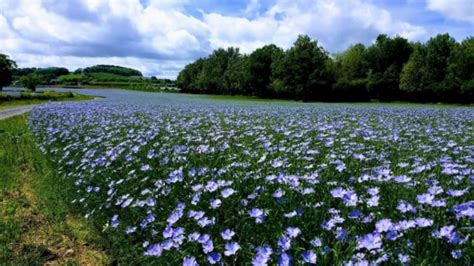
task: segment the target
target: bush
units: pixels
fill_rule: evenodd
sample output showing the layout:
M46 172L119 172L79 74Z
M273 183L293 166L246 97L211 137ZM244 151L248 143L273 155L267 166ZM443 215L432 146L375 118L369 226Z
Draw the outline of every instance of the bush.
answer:
M23 86L29 90L34 91L36 91L36 87L41 81L40 77L38 75L34 74L29 74L21 78L21 80L20 80Z

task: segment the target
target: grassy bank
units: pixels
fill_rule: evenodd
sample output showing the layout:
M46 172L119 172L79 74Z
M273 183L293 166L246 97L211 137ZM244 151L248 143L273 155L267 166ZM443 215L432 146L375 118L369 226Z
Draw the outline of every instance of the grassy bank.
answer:
M84 218L73 215L64 200L62 182L58 182L58 176L48 160L39 150L27 123L27 114L0 121L0 265L22 265L63 264L97 265L109 263L109 257L107 253L107 244Z
M11 107L28 105L37 104L49 101L69 101L90 100L95 98L92 96L82 95L77 93L71 92L66 92L44 91L46 92L36 93L23 92L18 95L12 95L0 94L0 109L10 108Z

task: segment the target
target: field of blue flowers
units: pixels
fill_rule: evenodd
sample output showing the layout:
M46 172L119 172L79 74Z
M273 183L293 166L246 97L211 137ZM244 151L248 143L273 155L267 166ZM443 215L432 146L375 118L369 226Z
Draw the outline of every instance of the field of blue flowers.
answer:
M30 115L30 125L43 151L57 165L70 201L74 208L103 228L125 257L130 256L137 263L200 265L216 264L295 265L305 263L316 264L374 265L379 264L455 264L468 265L473 263L474 201L472 186L474 182L474 110L470 108L445 108L371 105L263 104L246 105L205 101L169 101L165 99L157 104L129 104L100 101L85 103L49 104L36 107Z

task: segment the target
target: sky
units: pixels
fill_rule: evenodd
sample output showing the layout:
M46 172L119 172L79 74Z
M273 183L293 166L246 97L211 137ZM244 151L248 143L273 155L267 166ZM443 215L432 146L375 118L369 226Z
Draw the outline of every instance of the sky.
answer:
M36 67L63 66L73 70L97 64L114 64L138 69L148 76L156 76L162 78L174 78L185 65L212 52L216 48L234 46L239 47L243 53L250 53L257 48L272 43L286 49L290 47L299 34L307 34L331 53L343 51L350 45L358 42L370 45L380 33L403 36L411 41L425 41L439 33L448 33L458 41L474 35L474 0L193 0L0 0L0 53L7 54L21 67Z

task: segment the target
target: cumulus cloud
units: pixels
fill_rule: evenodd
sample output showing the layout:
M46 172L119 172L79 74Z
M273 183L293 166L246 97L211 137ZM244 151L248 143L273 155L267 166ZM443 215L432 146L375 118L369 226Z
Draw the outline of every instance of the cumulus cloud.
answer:
M173 78L185 64L208 54L217 47L238 46L246 54L266 44L274 43L284 48L289 48L299 34L307 34L316 39L329 51L339 51L356 42L371 43L380 32L392 35L400 35L411 40L417 40L427 35L426 27L401 20L391 14L389 10L375 5L373 1L351 0L246 0L235 5L240 11L226 12L218 8L208 8L200 1L178 0L0 0L0 10L6 10L0 14L0 51L9 54L22 66L65 66L72 69L99 63L113 63L138 68L146 74ZM211 1L215 5L224 5L219 1Z
M461 21L466 21L474 24L474 1L470 0L427 0L427 9L438 12L450 19Z

